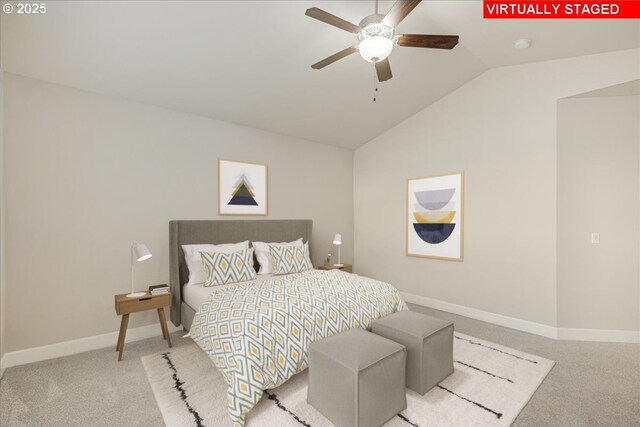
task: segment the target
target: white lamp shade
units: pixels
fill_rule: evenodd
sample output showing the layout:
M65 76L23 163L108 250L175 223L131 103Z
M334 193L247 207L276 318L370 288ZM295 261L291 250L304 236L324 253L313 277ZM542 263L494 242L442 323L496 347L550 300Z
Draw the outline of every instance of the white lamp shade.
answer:
M143 261L152 257L152 255L146 245L144 244L137 243L133 245L133 250L134 258L138 261Z
M359 52L363 59L369 62L377 62L386 59L392 51L393 47L393 41L386 37L380 36L372 36L361 41L359 45Z
M341 245L342 242L341 237L341 233L340 235L339 233L334 236L333 244L337 245Z

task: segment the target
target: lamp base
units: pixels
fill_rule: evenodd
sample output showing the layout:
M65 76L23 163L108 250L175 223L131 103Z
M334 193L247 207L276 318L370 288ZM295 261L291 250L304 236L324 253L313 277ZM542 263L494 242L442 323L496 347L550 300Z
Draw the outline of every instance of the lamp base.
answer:
M342 263L337 263L332 265L335 267L343 267L346 265Z
M134 292L136 293L131 293L126 295L126 297L130 298L134 298L141 297L146 295L146 292Z

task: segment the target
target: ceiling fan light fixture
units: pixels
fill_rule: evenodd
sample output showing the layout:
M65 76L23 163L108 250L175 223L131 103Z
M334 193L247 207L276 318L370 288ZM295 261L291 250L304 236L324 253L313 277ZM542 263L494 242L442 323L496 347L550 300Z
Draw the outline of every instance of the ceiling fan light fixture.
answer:
M372 36L362 40L358 47L361 57L367 61L373 63L384 60L389 56L393 49L394 44L392 40L383 36Z

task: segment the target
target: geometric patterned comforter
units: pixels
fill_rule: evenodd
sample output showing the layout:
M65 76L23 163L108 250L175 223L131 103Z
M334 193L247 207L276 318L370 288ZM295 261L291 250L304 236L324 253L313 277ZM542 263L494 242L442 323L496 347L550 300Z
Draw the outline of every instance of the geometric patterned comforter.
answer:
M389 284L337 270L324 271L310 270L300 273L275 277L264 282L232 285L212 292L208 301L202 304L193 320L189 335L208 355L225 378L228 385L228 408L234 426L242 426L246 415L258 402L265 390L279 386L296 374L307 368L308 346L313 342L352 328L368 328L374 320L408 308L396 289Z

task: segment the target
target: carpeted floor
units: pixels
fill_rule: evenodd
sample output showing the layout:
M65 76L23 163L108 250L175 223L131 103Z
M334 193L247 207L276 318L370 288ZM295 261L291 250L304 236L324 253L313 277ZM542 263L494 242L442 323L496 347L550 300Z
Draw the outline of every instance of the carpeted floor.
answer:
M453 373L424 395L406 389L406 409L386 422L383 427L448 427L452 426L477 427L509 427L537 389L554 365L553 361L455 331L453 341ZM206 426L231 427L231 420L228 415L226 385L223 374L211 369L211 361L195 343L144 357L142 361L165 421L169 426L194 427L200 422ZM247 417L246 427L300 427L304 425L316 427L333 427L332 423L307 402L308 371L304 371L278 387L269 389Z
M0 383L0 426L112 426L116 425L137 426L162 426L163 421L144 371L140 357L167 349L164 341L160 337L128 344L125 349L124 360L118 364L115 347L7 369ZM426 308L411 305L411 309L454 321L457 331L557 361L554 368L516 420L513 426L640 426L640 345L557 341ZM171 339L176 347L191 341L181 338L181 333L173 333Z

